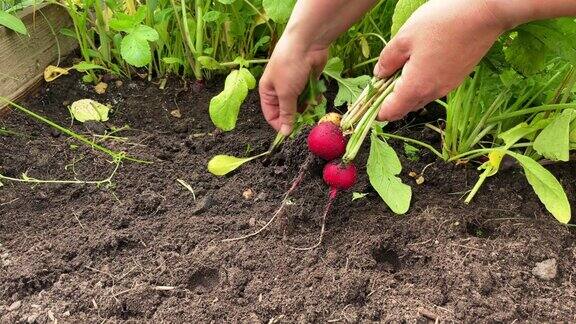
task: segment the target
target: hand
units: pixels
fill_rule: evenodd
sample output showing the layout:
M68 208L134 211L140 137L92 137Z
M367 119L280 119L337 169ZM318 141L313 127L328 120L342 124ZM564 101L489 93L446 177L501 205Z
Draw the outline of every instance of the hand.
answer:
M463 81L487 52L501 33L509 27L495 12L487 0L430 0L415 12L383 50L374 71L375 75L382 77L390 76L403 67L402 74L398 80L393 91L385 100L379 113L378 119L391 121L400 119L410 112L420 109L428 103L446 95Z
M274 129L287 136L291 133L297 108L297 101L299 96L304 90L311 74L319 77L327 61L328 53L328 48L306 48L298 38L287 34L280 39L276 46L259 84L259 90L262 110L265 118Z

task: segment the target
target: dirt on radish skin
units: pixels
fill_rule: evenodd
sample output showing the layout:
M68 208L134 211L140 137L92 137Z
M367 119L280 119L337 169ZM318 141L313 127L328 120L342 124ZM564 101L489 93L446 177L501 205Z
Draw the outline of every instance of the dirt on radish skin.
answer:
M328 161L339 158L344 154L346 147L346 140L342 132L338 126L331 122L322 122L314 127L309 134L307 140L309 150L315 155L323 159Z

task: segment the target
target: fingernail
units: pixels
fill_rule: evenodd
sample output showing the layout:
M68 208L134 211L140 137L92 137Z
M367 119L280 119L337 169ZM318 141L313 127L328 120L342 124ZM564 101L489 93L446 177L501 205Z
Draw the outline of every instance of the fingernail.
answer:
M280 133L285 136L289 136L291 133L292 128L291 126L287 124L283 124L280 129Z
M375 76L379 76L380 68L379 64L377 63L374 68L373 73Z

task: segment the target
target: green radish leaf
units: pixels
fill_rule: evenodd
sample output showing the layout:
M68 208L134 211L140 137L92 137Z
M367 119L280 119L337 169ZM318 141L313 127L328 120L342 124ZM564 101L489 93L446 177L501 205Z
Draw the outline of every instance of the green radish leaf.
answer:
M573 109L568 109L556 115L550 124L545 128L542 131L535 139L533 147L538 153L547 158L554 161L569 161L570 139L570 125L575 116Z
M554 175L537 162L531 158L509 151L507 153L516 159L522 165L528 181L541 201L552 215L560 222L566 224L571 220L571 207L565 192L561 184L554 176Z
M105 69L106 68L102 66L97 64L91 63L84 61L81 62L76 64L72 66L72 68L80 72L85 72L89 70L101 69Z
M529 75L537 73L543 70L546 65L546 49L543 43L536 38L531 34L525 31L519 30L516 35L508 47L504 48L504 51L506 59L514 68L516 70L525 75Z
M504 141L506 150L523 138L544 128L548 123L535 123L534 125L530 125L525 122L523 122L504 132L499 134L498 137Z
M0 26L4 26L9 29L21 34L26 35L28 34L26 27L22 21L22 20L15 16L6 12L7 11L0 10Z
M266 13L270 19L277 23L283 23L287 22L289 18L296 3L296 0L263 0L262 5Z
M549 51L556 54L566 60L576 65L576 23L573 18L558 18L560 19L555 19L536 21L522 25L517 28L518 33L523 32L529 34L538 41Z
M147 40L132 34L128 34L122 39L121 46L121 56L130 64L136 67L143 67L151 62L152 58L150 47Z
M426 0L399 0L395 8L392 19L391 34L393 36L395 36L399 30L415 11L422 5L428 1Z
M211 99L209 107L209 114L214 124L223 131L229 131L234 129L236 125L237 119L241 105L248 93L249 86L246 80L247 76L246 72L241 72L241 70L233 70L226 78L224 89L221 93Z
M232 156L224 155L217 155L210 160L208 164L208 168L209 172L217 176L223 176L233 171L242 165L260 156L251 157L247 158L240 158Z
M211 22L215 21L219 19L221 15L221 12L217 11L209 11L204 14L203 19L206 22Z
M149 41L154 41L158 40L159 36L157 32L154 28L144 25L137 25L129 34L133 35L139 38Z
M323 72L324 74L337 81L339 88L338 92L334 101L334 106L340 106L345 104L354 102L370 81L371 77L367 75L360 76L355 78L345 78L341 77L344 67L342 60L337 57L335 57L329 60Z
M116 31L130 32L134 27L137 24L132 17L128 15L121 12L117 12L119 13L115 13L114 17L110 20L108 24L110 28Z
M240 68L239 72L244 79L249 90L251 90L255 88L257 84L256 80L249 70L245 68Z
M394 150L385 142L379 139L373 131L371 138L371 142L370 153L367 164L367 171L369 178L371 184L381 197L394 213L399 214L404 214L409 210L412 193L410 186L403 184L400 178L396 177L402 170L401 164Z
M72 103L70 107L70 112L75 119L81 122L92 121L106 121L110 118L108 116L110 108L98 102L91 99L82 99Z
M208 56L199 56L197 59L200 64L201 64L203 68L207 69L214 70L222 68L219 62L213 58Z
M236 1L234 0L219 0L217 1L223 4L227 4L225 5L231 4Z

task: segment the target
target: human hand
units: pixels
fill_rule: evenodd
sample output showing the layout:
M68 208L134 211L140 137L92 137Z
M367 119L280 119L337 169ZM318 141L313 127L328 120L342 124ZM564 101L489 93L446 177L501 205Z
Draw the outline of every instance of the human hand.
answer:
M407 113L420 109L428 103L446 95L460 84L473 70L476 65L488 51L500 34L510 27L495 11L489 0L431 0L426 3L413 14L383 50L374 71L375 76L388 77L403 67L402 74L398 80L393 91L383 103L377 119L391 121L403 118Z
M294 35L287 34L280 39L276 46L259 84L259 89L262 111L265 118L272 127L287 137L292 131L295 115L297 111L297 101L299 96L304 90L311 75L319 77L327 61L328 55L328 49L324 47L316 47L308 48Z

